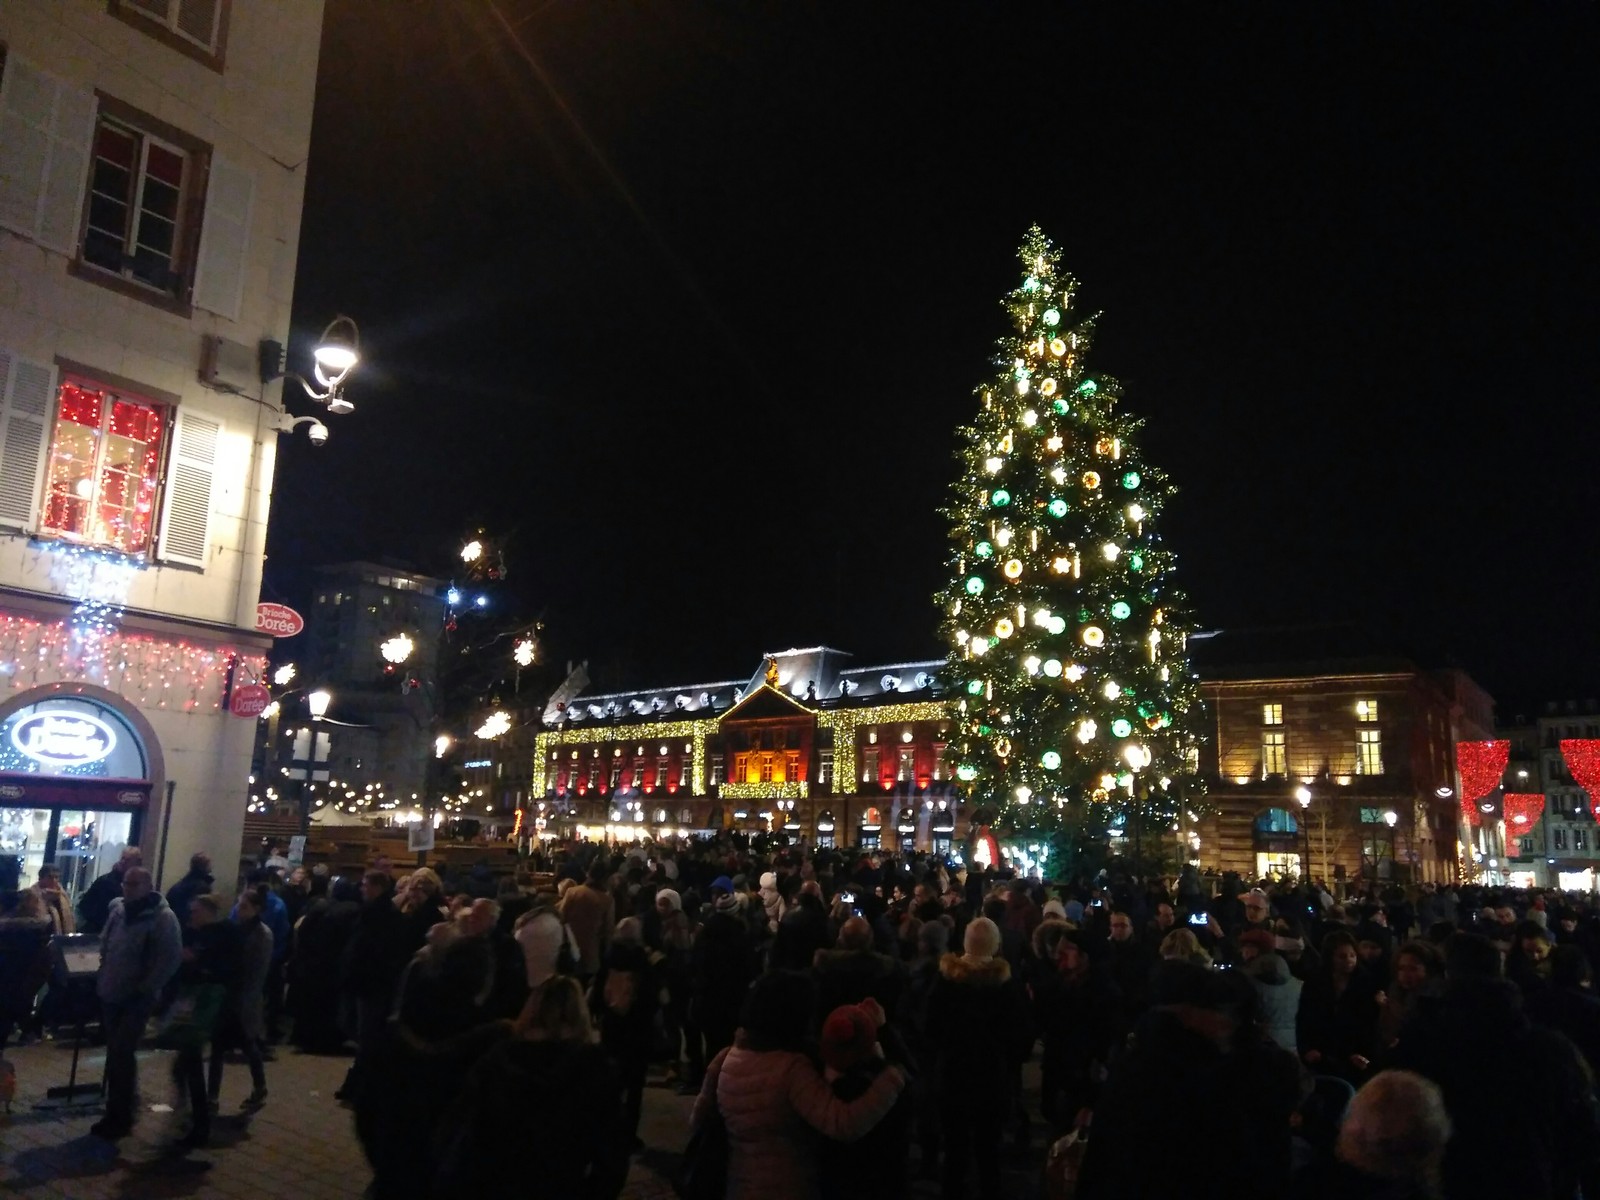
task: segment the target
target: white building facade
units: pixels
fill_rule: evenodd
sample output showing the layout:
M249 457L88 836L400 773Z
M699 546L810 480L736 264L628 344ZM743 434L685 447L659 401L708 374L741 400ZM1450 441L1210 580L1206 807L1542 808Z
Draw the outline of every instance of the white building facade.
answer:
M231 887L238 862L255 720L229 711L241 688L260 682L271 639L254 632L283 394L261 344L287 342L324 0L6 0L0 7L0 855L20 859L23 886L54 861L69 889L80 890L132 843L167 883L180 876L194 850L213 854L220 887Z

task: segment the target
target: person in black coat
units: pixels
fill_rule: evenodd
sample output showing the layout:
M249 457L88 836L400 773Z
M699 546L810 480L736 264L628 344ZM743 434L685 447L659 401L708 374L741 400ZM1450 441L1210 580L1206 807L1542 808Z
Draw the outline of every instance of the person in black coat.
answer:
M769 957L769 969L806 971L810 969L817 951L825 949L829 942L828 915L821 897L819 885L809 880L803 885L794 905L780 920Z
M343 1018L343 990L340 970L344 954L361 920L360 889L352 879L334 880L329 896L312 900L294 934L294 949L288 965L289 1007L293 1022L293 1040L302 1050L314 1053L334 1053L341 1049L348 1035Z
M532 996L511 1037L499 1041L472 1065L459 1092L443 1099L433 1153L437 1165L430 1193L440 1197L491 1196L504 1191L508 1180L536 1179L538 1195L586 1200L614 1200L627 1180L630 1147L619 1083L603 1051L595 1043L584 999L574 979L558 977Z
M1320 970L1303 985L1296 1023L1296 1043L1303 1063L1317 1073L1335 1075L1358 1087L1367 1075L1380 1047L1378 985L1360 964L1356 940L1350 932L1333 929L1322 941Z
M647 1070L655 1049L655 1035L663 957L645 944L638 919L629 918L620 923L594 983L590 1004L593 1012L598 1015L602 1047L610 1059L624 1089L625 1122L634 1150L643 1147L637 1135Z
M987 1199L1001 1195L1000 1147L1012 1077L1034 1042L1026 995L1002 954L1001 932L991 919L981 917L969 922L964 935L964 954L946 954L940 961L939 976L928 999L927 1040L935 1049L933 1091L940 1110L944 1143L943 1194L946 1200L958 1200L966 1194L969 1168L975 1161L980 1195Z
M690 1015L703 1037L705 1062L731 1044L747 988L757 973L756 956L747 926L739 916L730 881L721 876L712 886L712 910L703 923L691 952L692 989ZM704 1074L704 1061L691 1061L691 1073L696 1079ZM691 1041L691 1054L698 1056L698 1046Z
M1581 948L1575 945L1560 945L1549 954L1547 986L1526 995L1525 1002L1529 1017L1538 1025L1564 1034L1571 1039L1583 1055L1593 1076L1600 1081L1600 996L1595 995L1592 988L1593 976L1588 960Z
M399 978L414 950L410 934L393 899L392 880L383 872L375 870L366 872L362 881L362 904L354 932L346 948L341 971L341 985L354 1010L356 1057L335 1098L355 1101L365 1066L380 1054Z
M214 884L211 857L203 851L192 854L188 872L168 889L165 894L169 906L182 922L188 919L190 901L197 897L212 894Z
M127 847L109 871L94 880L80 898L78 904L78 932L95 935L101 932L107 920L112 902L122 896L122 882L126 870L140 865L142 857L137 847Z
M1065 930L1057 944L1057 970L1036 986L1033 999L1034 1024L1044 1045L1041 1072L1041 1110L1055 1131L1062 1132L1084 1109L1092 1106L1121 1032L1121 995L1113 981L1090 960L1088 935L1080 930Z
M1300 1098L1299 1071L1293 1056L1263 1038L1255 1022L1256 995L1249 982L1233 972L1213 972L1190 962L1170 961L1159 966L1151 990L1152 1007L1136 1029L1129 1049L1113 1066L1096 1105L1078 1183L1077 1200L1121 1200L1133 1197L1183 1196L1209 1200L1275 1200L1283 1194L1290 1168L1290 1118Z
M902 1200L909 1195L907 1163L915 1105L909 1089L902 1091L894 1107L867 1134L851 1144L826 1139L821 1146L821 1193L831 1200ZM828 1084L837 1098L848 1103L865 1094L882 1071L895 1063L914 1075L916 1067L905 1046L874 999L838 1007L827 1016L821 1027L820 1051Z
M226 991L235 987L240 969L242 939L239 925L226 918L225 906L218 896L203 894L191 898L184 913L182 961L177 974L179 990L215 984ZM204 1147L209 1141L211 1115L204 1058L204 1041L180 1049L173 1064L174 1081L187 1093L191 1109L191 1127L179 1144L183 1148Z
M1478 934L1456 933L1445 944L1446 984L1442 997L1424 1000L1402 1030L1386 1065L1417 1072L1440 1086L1455 1131L1443 1158L1444 1193L1453 1200L1516 1196L1521 1200L1568 1200L1576 1194L1600 1195L1600 1112L1593 1085L1578 1048L1564 1035L1530 1023L1515 985L1501 977L1500 953L1488 939Z

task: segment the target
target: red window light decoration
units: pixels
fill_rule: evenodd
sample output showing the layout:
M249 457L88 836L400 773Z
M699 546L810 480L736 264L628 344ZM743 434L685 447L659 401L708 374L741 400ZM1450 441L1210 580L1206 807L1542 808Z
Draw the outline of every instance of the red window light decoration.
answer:
M1510 740L1460 741L1456 745L1457 766L1462 786L1460 799L1463 817L1470 825L1479 826L1483 821L1476 802L1500 785L1509 760Z
M1593 803L1600 794L1600 739L1564 739L1559 742L1561 752L1573 779L1588 793Z
M1504 821L1508 838L1530 833L1543 814L1546 799L1542 793L1506 793L1503 798Z

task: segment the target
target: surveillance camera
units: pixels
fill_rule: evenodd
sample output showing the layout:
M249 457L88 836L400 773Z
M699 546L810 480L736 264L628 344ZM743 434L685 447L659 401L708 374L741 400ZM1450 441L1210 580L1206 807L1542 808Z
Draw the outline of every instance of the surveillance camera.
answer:
M308 428L307 435L312 445L318 447L325 445L329 437L329 429L323 424L317 421Z

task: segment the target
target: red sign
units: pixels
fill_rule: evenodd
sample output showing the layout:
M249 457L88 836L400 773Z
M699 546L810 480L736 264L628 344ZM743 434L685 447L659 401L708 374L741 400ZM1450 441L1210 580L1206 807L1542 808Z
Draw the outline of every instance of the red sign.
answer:
M258 717L268 706L271 701L271 695L268 688L260 684L247 684L236 687L233 691L230 702L230 711L236 716L250 718Z
M276 638L287 638L295 636L304 630L304 620L298 612L284 605L264 602L258 604L255 625L256 631L268 634Z

